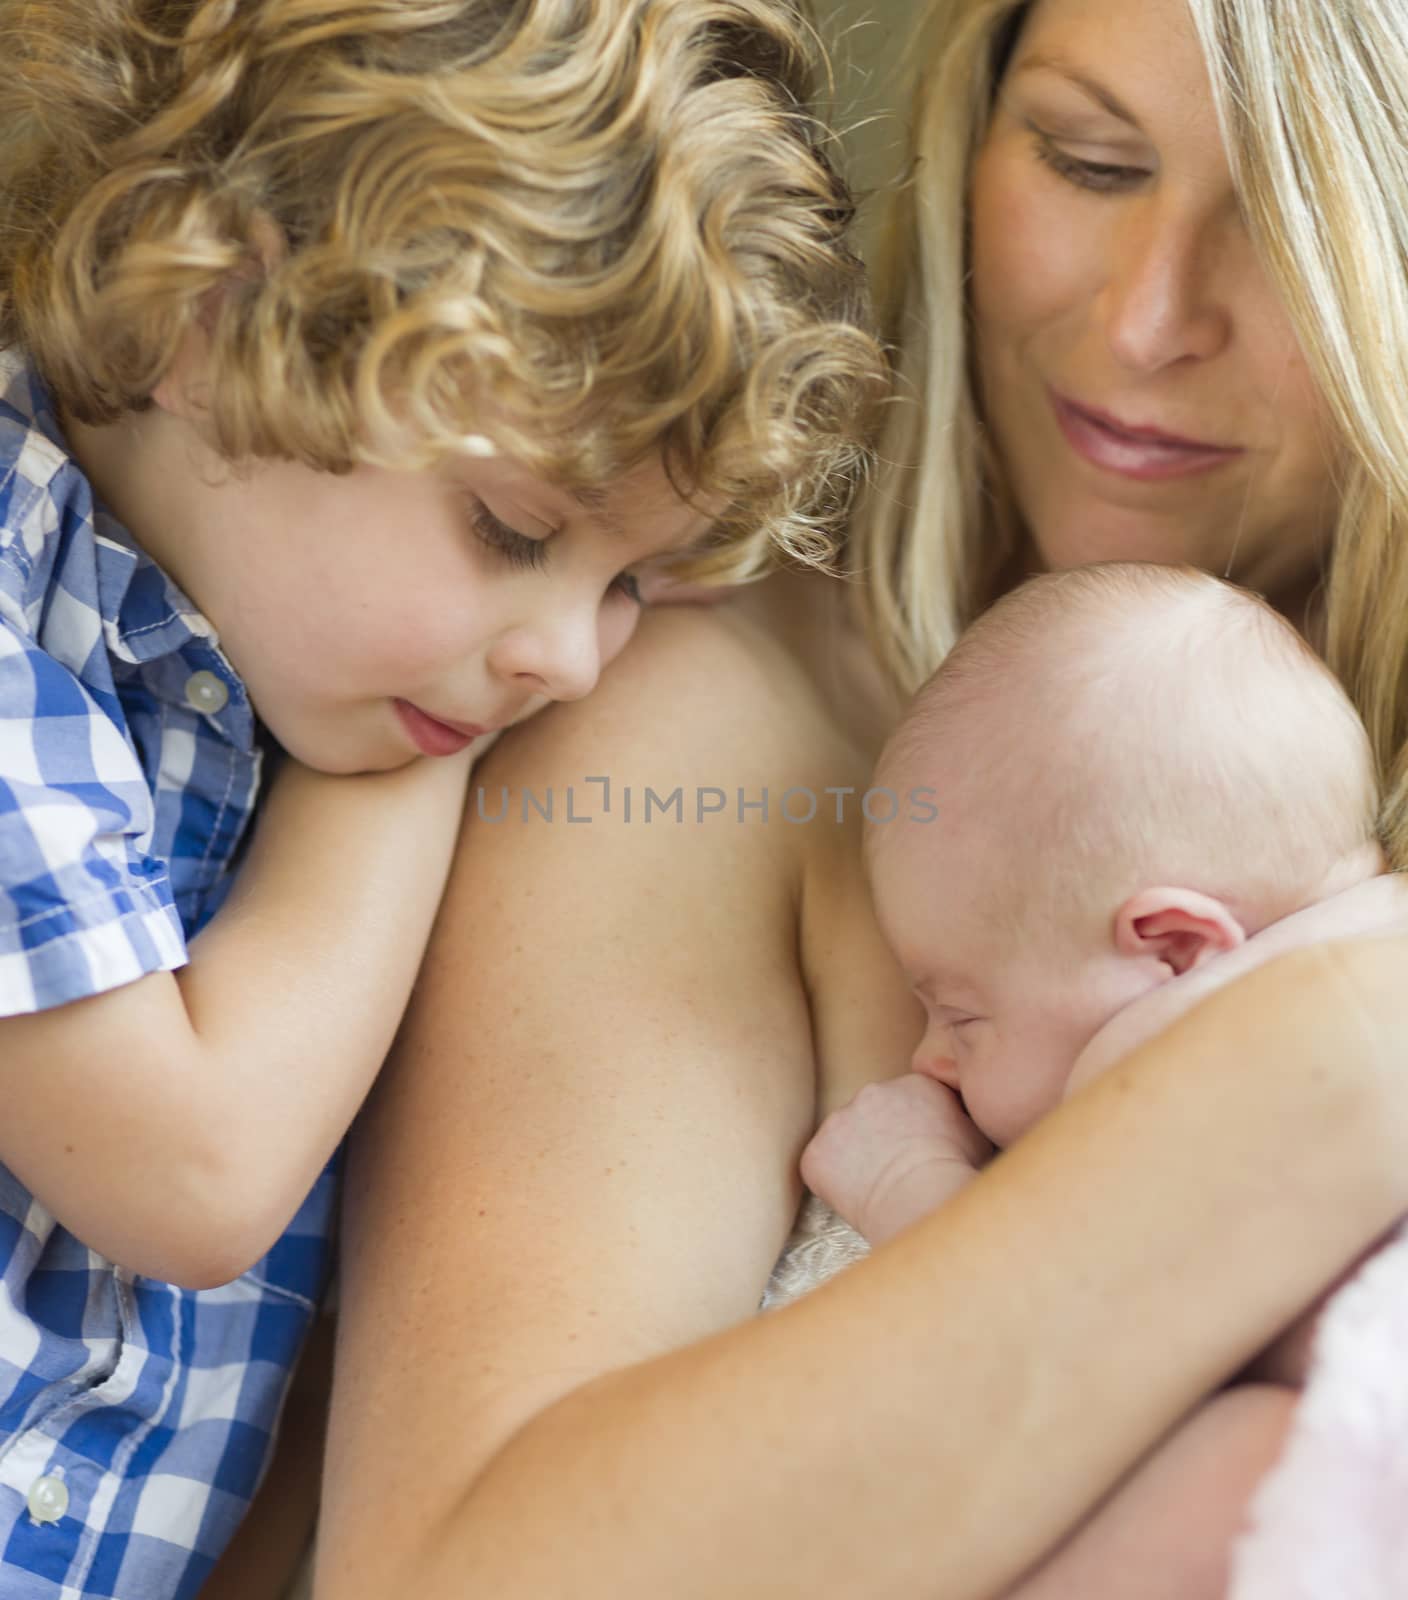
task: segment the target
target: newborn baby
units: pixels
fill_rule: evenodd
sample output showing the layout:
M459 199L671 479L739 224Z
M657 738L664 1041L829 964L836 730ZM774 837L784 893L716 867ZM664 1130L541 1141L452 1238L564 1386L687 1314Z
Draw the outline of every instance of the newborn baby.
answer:
M801 1158L804 1181L874 1245L951 1198L985 1162L1073 1091L1218 987L1292 945L1401 930L1408 907L1402 878L1388 874L1376 836L1377 790L1369 743L1351 704L1331 674L1282 618L1254 596L1191 569L1112 564L1043 575L1005 597L968 630L914 702L882 756L874 783L902 794L924 785L935 793L939 817L928 824L905 816L867 829L867 861L880 922L928 1015L910 1075L869 1087L824 1123ZM1017 1593L1025 1599L1221 1595L1231 1544L1250 1490L1278 1453L1293 1403L1290 1390L1259 1384L1228 1391L1202 1407ZM1286 1383L1299 1379L1307 1340L1305 1320L1247 1375Z

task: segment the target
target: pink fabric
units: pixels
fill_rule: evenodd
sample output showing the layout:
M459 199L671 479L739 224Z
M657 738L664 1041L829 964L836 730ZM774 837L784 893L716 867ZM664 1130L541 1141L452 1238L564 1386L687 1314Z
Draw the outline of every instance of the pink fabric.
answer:
M1250 1526L1236 1548L1227 1600L1408 1600L1408 1229L1405 1225L1330 1302L1318 1328L1310 1375L1283 1457L1263 1481L1250 1508Z

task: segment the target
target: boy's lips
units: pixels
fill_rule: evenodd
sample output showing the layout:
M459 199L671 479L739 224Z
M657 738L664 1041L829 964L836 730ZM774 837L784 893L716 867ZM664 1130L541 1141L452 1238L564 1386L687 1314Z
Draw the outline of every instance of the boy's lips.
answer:
M1080 405L1052 389L1050 396L1056 419L1069 445L1080 457L1101 470L1146 482L1209 472L1243 455L1242 448L1221 446L1153 428L1124 423L1109 414Z
M392 702L402 723L413 742L424 754L431 756L447 756L457 753L491 730L483 726L453 722L433 716L409 702L398 698Z

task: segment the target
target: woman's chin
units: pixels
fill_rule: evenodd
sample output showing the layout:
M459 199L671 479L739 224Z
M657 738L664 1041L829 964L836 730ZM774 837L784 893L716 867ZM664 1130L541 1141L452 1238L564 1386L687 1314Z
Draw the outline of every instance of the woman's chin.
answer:
M1174 516L1141 514L1089 500L1077 500L1032 520L1032 542L1041 570L1056 571L1101 562L1117 561L1191 565L1210 569L1221 562L1208 547L1196 523Z

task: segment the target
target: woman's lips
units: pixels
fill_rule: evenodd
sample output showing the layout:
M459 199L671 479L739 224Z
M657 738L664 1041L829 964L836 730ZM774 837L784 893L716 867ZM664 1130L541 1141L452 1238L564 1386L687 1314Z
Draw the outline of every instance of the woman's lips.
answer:
M394 707L413 743L425 754L431 756L446 756L456 754L489 730L465 724L448 724L432 716L410 703L398 698L393 701Z
M1137 480L1151 481L1209 472L1244 454L1241 449L1214 446L1149 429L1125 427L1103 413L1083 408L1052 390L1051 401L1060 429L1075 453L1099 469Z

